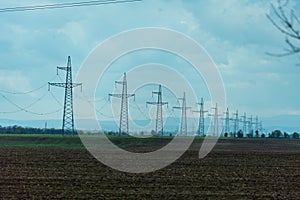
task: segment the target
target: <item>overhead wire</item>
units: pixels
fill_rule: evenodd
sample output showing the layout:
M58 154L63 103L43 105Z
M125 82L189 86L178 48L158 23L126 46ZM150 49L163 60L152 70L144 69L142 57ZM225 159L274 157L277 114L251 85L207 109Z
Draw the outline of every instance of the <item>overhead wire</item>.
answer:
M17 110L11 111L1 111L0 113L3 114L9 114L21 112L26 112L31 114L40 115L46 115L53 114L63 109L61 108L57 109L53 111L47 112L37 112L29 110L28 109L32 107L42 100L50 93L54 100L61 106L63 105L59 102L59 101L54 95L51 91L47 91L41 96L27 106L21 106L16 103L6 96L7 95L1 94L4 93L15 95L24 95L35 92L43 88L49 84L47 83L44 84L32 90L24 92L12 92L8 91L0 90L0 96L4 99L9 103L17 108ZM51 81L55 79L56 77L55 75L52 79L51 77Z
M31 114L40 115L46 115L53 114L62 110L62 108L49 112L43 112L45 113L31 111L24 107L22 107L15 103L4 95L1 94L2 97L8 102L16 107L20 109L20 111L23 111ZM31 103L34 104L41 100L43 98L40 98L37 102Z
M62 106L63 105L57 98L53 93L51 90L49 91L48 91L52 97L56 102L58 105Z
M20 107L18 110L12 111L6 111L6 112L4 111L0 112L0 113L4 114L8 114L20 112L24 110L25 109L31 108L33 106L44 98L47 94L47 93L46 91L43 95L36 100L30 104L24 107L23 106L21 110ZM8 98L4 95L0 95L7 101L8 101Z
M36 88L28 91L22 92L13 92L5 90L0 90L0 93L4 93L14 95L23 95L35 92L43 88L49 84L47 83L45 83ZM50 81L54 80L56 78L56 74L54 77L52 77Z
M143 0L96 0L92 1L88 1L76 2L64 3L46 4L42 5L22 6L10 7L4 8L0 8L0 13L7 12L16 12L29 11L38 10L53 9L66 8L77 7L90 6L94 6L108 4L128 3L141 1Z
M145 113L147 112L142 111L142 110L138 104L134 101L134 104L131 105L134 105L136 109L140 112L141 116L147 120L151 120L151 118Z

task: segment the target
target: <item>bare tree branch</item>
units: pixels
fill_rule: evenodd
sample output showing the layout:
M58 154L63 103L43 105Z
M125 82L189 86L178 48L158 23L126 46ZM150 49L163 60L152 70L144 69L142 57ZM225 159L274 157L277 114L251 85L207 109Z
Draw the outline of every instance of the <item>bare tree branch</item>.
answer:
M271 4L271 9L274 14L274 17L270 16L272 15L267 14L267 17L272 24L276 28L282 33L286 36L286 37L285 41L288 47L289 48L285 50L285 52L277 54L275 53L266 53L269 55L283 57L281 56L286 56L295 54L300 53L300 21L296 14L295 15L294 10L290 10L290 12L287 12L285 8L288 4L289 2L288 0L282 1L283 0L278 0L277 5Z

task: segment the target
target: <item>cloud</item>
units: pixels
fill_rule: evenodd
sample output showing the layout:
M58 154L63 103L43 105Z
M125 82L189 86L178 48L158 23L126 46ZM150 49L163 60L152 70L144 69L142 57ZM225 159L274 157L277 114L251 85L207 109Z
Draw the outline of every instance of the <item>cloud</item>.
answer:
M28 91L32 89L29 79L23 75L21 71L2 70L0 70L0 82L1 88L3 88L5 90L17 92L21 92Z
M63 34L72 41L73 45L76 46L85 39L86 34L80 23L71 21L73 22L68 22L65 26L58 30L59 35L61 33Z

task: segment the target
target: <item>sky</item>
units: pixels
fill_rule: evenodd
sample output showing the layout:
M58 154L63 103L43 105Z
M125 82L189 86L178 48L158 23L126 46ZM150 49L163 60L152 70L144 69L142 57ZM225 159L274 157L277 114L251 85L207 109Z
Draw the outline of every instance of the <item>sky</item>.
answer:
M248 0L206 1L185 1L181 0L167 1L144 0L139 2L58 9L0 13L0 118L13 119L61 119L64 89L54 87L48 92L47 82L60 82L66 78L63 70L56 75L56 66L66 66L68 56L72 56L73 79L88 56L96 46L108 38L125 31L138 28L149 27L157 27L171 29L187 35L201 45L216 65L223 80L226 93L227 105L232 113L237 109L241 113L245 112L250 116L269 117L281 115L300 115L299 68L296 64L300 63L299 56L277 57L270 56L266 53L281 53L286 47L283 36L267 19L266 14L272 14L270 3L275 1ZM214 103L210 102L209 93L202 79L196 85L192 72L182 67L189 64L165 52L149 50L145 50L121 57L107 72L106 78L96 95L96 104L105 119L109 119L110 114L107 106L108 93L112 93L115 88L114 81L121 79L124 70L117 67L123 65L127 71L131 67L153 62L165 65L174 65L177 71L182 71L184 77L191 80L202 93L197 96L204 96L208 111ZM157 90L157 85L149 85L136 91L136 115L142 115L146 112L145 101L153 99L151 92ZM0 1L0 8L67 2L76 2L75 0L53 1L12 1ZM170 107L180 105L175 96L170 92L166 92ZM299 1L291 0L288 6L296 11L300 9ZM188 104L197 109L195 101L187 100ZM82 96L90 92L83 86ZM35 90L26 94L17 94L31 90ZM112 100L116 104L120 103L116 100ZM130 84L130 76L127 83Z

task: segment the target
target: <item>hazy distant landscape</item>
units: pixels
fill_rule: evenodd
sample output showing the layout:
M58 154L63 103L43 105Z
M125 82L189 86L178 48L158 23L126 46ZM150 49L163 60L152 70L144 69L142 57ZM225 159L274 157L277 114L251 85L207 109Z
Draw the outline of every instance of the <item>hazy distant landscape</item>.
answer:
M268 117L260 119L265 123L263 127L267 133L271 132L275 130L280 130L283 132L293 133L294 132L300 132L300 115L282 115L278 116ZM45 124L47 121L47 128L51 128L60 129L62 125L61 120L20 120L4 119L0 119L1 126L11 126L18 125L16 126L28 127L45 128ZM118 130L117 124L113 121L99 121L104 131L114 131ZM178 129L180 118L168 118L168 127L166 127L166 131L174 131ZM151 122L148 120L139 120L138 123L141 124L148 124ZM89 120L78 120L83 122L89 124ZM206 122L206 130L208 125L209 120L207 117ZM190 119L190 122L194 122L194 119ZM197 128L197 124L193 127ZM231 125L231 131L233 128Z

